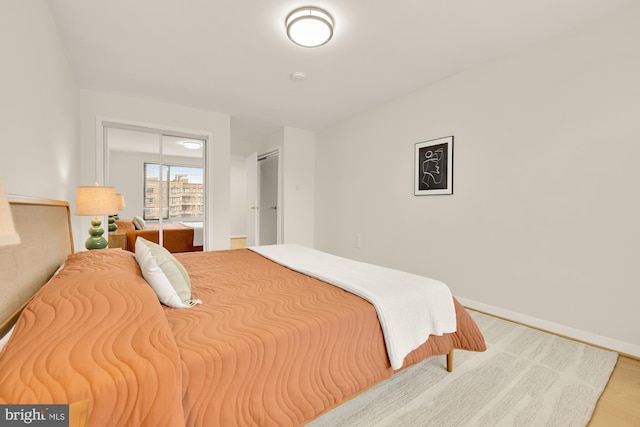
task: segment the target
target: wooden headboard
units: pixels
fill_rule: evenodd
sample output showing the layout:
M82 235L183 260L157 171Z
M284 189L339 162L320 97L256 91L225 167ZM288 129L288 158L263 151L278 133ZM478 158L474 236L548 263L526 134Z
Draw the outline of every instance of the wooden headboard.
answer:
M20 237L21 243L17 245L0 247L0 337L4 336L17 319L20 313L32 297L52 276L74 250L70 218L69 204L64 201L9 195L8 197L16 230Z

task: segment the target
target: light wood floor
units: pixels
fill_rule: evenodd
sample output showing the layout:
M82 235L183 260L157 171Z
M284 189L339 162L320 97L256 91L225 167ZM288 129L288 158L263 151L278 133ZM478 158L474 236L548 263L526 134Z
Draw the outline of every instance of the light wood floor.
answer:
M246 247L246 238L231 238L230 243L230 248L233 249L237 249Z
M630 358L624 356L620 356L609 381L602 395L598 402L591 420L588 427L607 427L640 426L640 360Z
M587 426L591 427L623 427L640 426L640 360L620 356L611 377L598 402L591 420ZM232 238L230 248L235 249L246 247L246 238Z

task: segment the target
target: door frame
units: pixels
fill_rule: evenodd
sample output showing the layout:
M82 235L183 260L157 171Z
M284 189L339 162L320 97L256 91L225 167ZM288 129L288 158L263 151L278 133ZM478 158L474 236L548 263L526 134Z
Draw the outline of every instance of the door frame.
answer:
M249 158L255 154L256 158L255 163L255 169L258 170L258 161L267 157L278 156L277 204L276 221L276 228L277 244L283 243L284 228L283 225L284 214L283 203L283 186L282 163L282 150L278 147L268 150L259 155L257 151L246 157L247 162ZM261 207L259 206L260 194L259 195L260 187L260 175L258 172L256 182L251 182L247 172L247 230L247 245L250 245L249 239L249 221L256 221L255 234L257 241L259 245L259 213L257 212ZM255 204L249 199L252 192L249 186L255 186L255 191L256 197ZM253 206L259 209L251 209ZM247 168L250 166L247 163Z

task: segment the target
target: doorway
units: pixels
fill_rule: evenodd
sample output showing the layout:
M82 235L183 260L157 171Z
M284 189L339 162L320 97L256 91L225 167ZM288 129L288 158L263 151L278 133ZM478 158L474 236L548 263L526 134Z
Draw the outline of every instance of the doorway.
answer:
M280 172L279 151L277 149L259 156L255 153L251 154L246 160L247 194L247 225L246 242L247 246L276 244L281 243L282 224L282 213L280 197Z
M258 159L259 169L259 224L259 244L262 245L278 244L277 236L278 184L278 153L267 157L262 157Z

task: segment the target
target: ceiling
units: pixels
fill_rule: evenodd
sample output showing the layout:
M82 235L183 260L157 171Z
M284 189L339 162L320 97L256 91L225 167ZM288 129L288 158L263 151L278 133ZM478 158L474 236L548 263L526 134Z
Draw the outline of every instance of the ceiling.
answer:
M284 29L284 19L289 12L309 2L297 0L48 0L71 64L81 88L145 97L191 107L221 112L231 116L232 154L246 154L267 135L286 125L316 131L404 94L535 42L594 20L618 8L633 4L635 0L396 0L319 0L311 3L329 11L335 19L334 38L320 48L302 48L288 41ZM289 76L299 70L306 74L306 80L294 81Z

